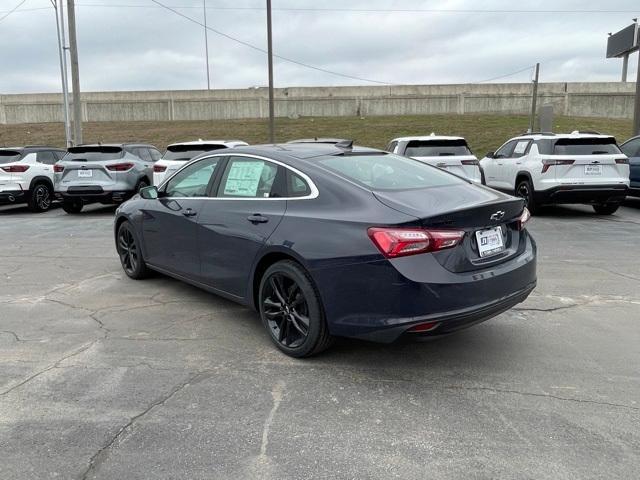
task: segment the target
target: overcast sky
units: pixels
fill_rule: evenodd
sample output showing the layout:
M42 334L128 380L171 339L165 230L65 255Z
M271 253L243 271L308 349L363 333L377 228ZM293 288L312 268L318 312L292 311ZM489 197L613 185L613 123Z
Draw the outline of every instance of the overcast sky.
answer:
M622 60L605 58L607 32L614 32L631 23L632 18L640 15L640 0L541 0L537 1L499 0L476 1L468 0L432 1L406 0L273 0L274 52L281 56L341 74L395 84L432 84L476 82L504 75L541 63L541 81L619 81ZM81 86L84 91L123 90L194 89L206 88L205 54L203 28L148 0L76 0ZM0 21L0 93L57 92L60 88L55 19L50 0L26 0L19 9ZM262 53L209 30L210 69L213 88L241 88L267 85L267 57ZM266 48L266 16L264 0L207 0L209 27L260 48ZM275 59L275 87L298 86L375 84L335 75ZM203 22L202 0L159 0L184 15ZM530 69L497 81L503 82L530 81ZM0 0L0 19L22 1ZM629 80L634 80L638 54L630 62ZM529 14L513 11L543 9ZM599 10L589 14L583 10Z

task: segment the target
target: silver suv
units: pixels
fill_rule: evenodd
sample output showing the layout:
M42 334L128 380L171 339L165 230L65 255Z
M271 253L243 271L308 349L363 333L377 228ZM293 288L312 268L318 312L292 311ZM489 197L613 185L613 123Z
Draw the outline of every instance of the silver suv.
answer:
M160 152L151 144L107 144L85 145L70 148L64 158L54 166L55 180L55 195L63 200L63 209L68 213L79 213L86 203L119 204L131 197L141 189L152 184L154 162L161 158Z

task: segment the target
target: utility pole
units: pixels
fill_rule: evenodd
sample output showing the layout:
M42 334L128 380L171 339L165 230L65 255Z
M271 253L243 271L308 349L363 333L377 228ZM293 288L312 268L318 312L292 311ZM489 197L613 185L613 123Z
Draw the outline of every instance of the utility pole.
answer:
M640 56L639 56L637 72L634 110L633 136L640 135Z
M64 20L63 1L61 0L58 7L58 0L51 0L55 12L58 42L59 56L62 84L63 106L63 112L65 132L66 147L72 146L70 118L67 73L66 50L66 43L64 25Z
M206 64L207 84L207 89L209 90L211 89L210 82L210 76L209 57L208 42L207 13L206 0L203 0L204 20L204 24L205 46Z
M77 38L76 35L75 9L74 0L67 0L69 36L69 45L71 64L72 83L73 105L74 145L78 145L83 143L82 134L82 109L80 95L80 87L78 63Z
M629 55L628 53L623 56L622 74L621 78L621 82L627 82L627 77L628 65Z
M273 62L272 39L272 27L271 4L271 0L266 0L267 8L267 30L268 52L268 64L269 98L269 143L275 143L274 107L274 97L273 74Z
M533 82L532 101L532 107L529 125L529 132L534 132L534 126L536 111L537 95L539 75L539 70L540 64L536 62Z

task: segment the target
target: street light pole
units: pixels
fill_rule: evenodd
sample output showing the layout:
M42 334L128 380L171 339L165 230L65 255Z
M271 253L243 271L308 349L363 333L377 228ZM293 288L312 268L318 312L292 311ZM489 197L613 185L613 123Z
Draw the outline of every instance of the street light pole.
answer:
M273 62L272 39L272 27L271 4L271 0L266 0L267 8L267 31L268 53L268 71L269 93L269 143L275 143L274 107L274 97L273 74Z
M73 106L74 145L78 145L83 143L82 134L82 111L80 95L80 87L78 61L77 41L76 36L75 9L74 0L67 0L69 36L69 45L71 64Z
M535 123L536 108L537 98L538 82L539 78L539 70L540 64L536 63L533 83L532 102L532 107L529 126L529 132L533 132Z
M63 112L64 122L66 147L72 146L70 118L67 75L66 48L65 44L64 19L63 4L62 0L60 2L59 9L57 0L51 0L56 16L56 24L58 41L59 57L61 73L63 104Z
M205 45L206 67L207 85L207 89L211 90L210 79L209 54L208 43L207 13L206 0L203 0L204 20L204 25Z

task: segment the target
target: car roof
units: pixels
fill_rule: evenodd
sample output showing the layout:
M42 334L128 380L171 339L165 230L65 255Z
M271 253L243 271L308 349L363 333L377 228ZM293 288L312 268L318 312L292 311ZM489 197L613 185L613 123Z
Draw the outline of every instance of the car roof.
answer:
M57 147L48 146L42 145L26 145L28 146L4 147L0 147L0 150L22 151L25 150L40 151L44 150L65 151L65 149Z
M315 137L313 138L308 138L296 139L286 142L287 144L308 143L333 144L343 142L349 140L342 138L320 137Z
M212 144L230 146L245 146L249 144L241 140L206 140L198 139L200 140L173 143L168 145L168 147L179 146L184 146L195 145L193 146L202 145L207 145Z
M612 135L603 134L592 132L581 132L576 131L569 133L563 133L541 132L527 133L514 137L509 140L526 139L540 140L541 139L555 139L568 138L572 139L589 138L596 138L609 139L615 137Z
M76 147L118 147L122 148L127 147L146 147L157 148L153 145L144 143L131 142L133 143L102 143L82 144L74 146Z
M420 136L407 136L395 138L390 141L404 142L413 141L430 141L453 140L464 140L466 141L464 137L458 136L450 136L438 135L430 134L432 135Z
M631 137L621 144L624 145L629 142L633 140L640 139L640 135L636 135L636 136Z
M321 143L285 143L283 144L274 144L254 145L234 148L234 153L242 153L268 156L277 159L284 159L288 158L297 159L308 159L316 157L323 157L341 155L346 152L351 153L388 153L381 150L367 147L358 146L354 146L350 149L342 148L338 147L333 144Z

